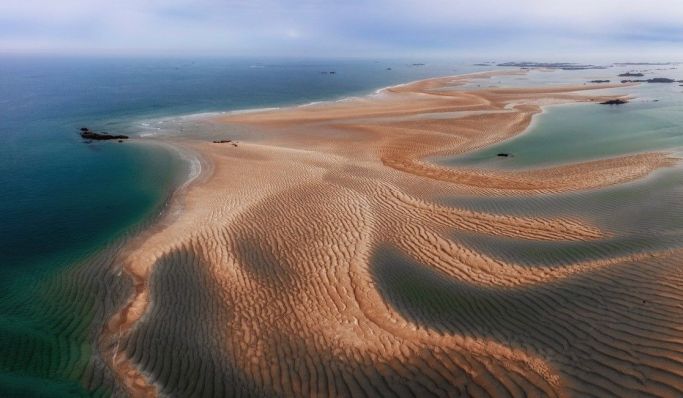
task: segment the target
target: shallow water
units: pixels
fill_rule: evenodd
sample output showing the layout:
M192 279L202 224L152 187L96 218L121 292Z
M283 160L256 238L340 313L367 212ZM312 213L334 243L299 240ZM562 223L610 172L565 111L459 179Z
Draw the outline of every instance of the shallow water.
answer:
M683 151L683 89L678 83L664 84L643 84L634 87L596 91L600 94L619 93L636 97L630 103L617 106L590 104L572 104L546 107L541 115L537 115L529 130L508 140L481 150L450 158L438 159L439 163L447 165L481 168L517 169L539 167L590 160L630 153L663 150L675 152ZM584 84L595 71L558 71L554 72L535 72L526 77L522 85L535 86L545 84L565 84L572 82ZM653 72L644 79L658 76L683 79L683 72L675 70ZM630 69L616 68L600 72L600 77L614 81L617 74ZM501 86L515 86L520 83L512 76L501 80ZM507 153L510 157L497 157L498 153Z

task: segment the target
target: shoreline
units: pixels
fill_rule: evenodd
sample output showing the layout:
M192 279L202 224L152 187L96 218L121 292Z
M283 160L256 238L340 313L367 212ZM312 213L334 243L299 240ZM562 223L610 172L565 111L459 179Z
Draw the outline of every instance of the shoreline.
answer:
M184 113L148 118L143 118L135 122L136 125L140 125L142 129L149 129L151 124L160 122L191 119L204 120L211 119L215 117L283 110L281 109L304 107L314 107L320 105L351 101L383 94L385 91L420 82L445 78L442 76L438 76L429 78L414 80L403 83L399 83L374 89L363 90L355 94L339 96L302 103L295 102L276 106L269 106L250 108L243 108L231 110L202 111L198 112ZM464 77L481 74L500 73L508 73L519 74L523 73L516 69L500 69L496 70L490 70L470 72L451 76L452 77ZM142 138L152 138L157 137L157 134L151 132L133 133Z
M169 152L169 156L175 156L188 166L186 176L168 193L159 213L144 221L146 225L124 240L117 258L125 259L129 252L133 251L147 239L155 234L159 233L179 219L184 205L184 194L195 184L200 183L210 177L213 167L209 160L197 152L189 149L176 141L169 140L161 141L146 138L132 145L149 145L163 148ZM120 271L125 273L130 279L133 296L105 322L97 344L100 348L102 355L119 378L123 374L131 375L136 374L133 384L124 383L123 387L137 397L141 396L152 397L157 396L156 388L152 384L136 382L140 380L146 380L147 376L139 372L135 366L120 348L122 336L129 332L134 325L128 318L133 314L141 315L140 300L146 301L146 290L147 278L143 275L139 275L131 268L129 263L124 262Z
M322 298L308 297L318 305L293 318L304 323L286 331L295 335L309 329L327 339L333 338L324 328L339 329L339 319L354 318L363 343L350 336L348 343L376 353L381 340L391 341L390 346L406 344L412 350L440 345L460 356L466 353L503 360L516 371L531 375L533 386L549 394L562 388L556 368L534 353L489 340L474 343L455 335L437 336L431 332L418 329L384 301L372 285L366 262L378 243L375 223L379 225L393 245L446 274L476 285L515 288L566 280L575 275L630 261L623 258L577 264L561 271L545 268L541 277L512 264L508 267L458 247L438 235L447 224L479 233L545 240L595 240L605 235L598 227L579 219L498 216L441 207L428 202L439 192L514 195L577 191L634 181L672 163L665 155L626 156L520 173L501 174L444 169L423 161L441 145L451 145L444 150L470 152L476 145L487 146L526 132L547 101L565 103L601 97L576 94L590 88L573 87L460 91L456 88L473 76L495 76L495 71L470 74L421 80L379 89L381 94L311 105L224 114L210 117L213 122L252 127L271 134L263 143L243 142L235 149L189 138L162 140L163 145L178 146L200 155L200 171L173 193L168 212L123 251L124 270L134 281L135 295L110 321L102 340L117 347L111 366L134 396L154 396L159 393L151 364L135 364L126 352L118 352L118 343L135 339L137 330L156 321L147 314L151 303L150 280L159 260L191 247L198 249L216 286L207 289L225 295L226 302L250 314L258 308L265 310L291 292L259 285L261 279L240 256L251 256L233 235L279 248L293 274L287 273L283 280L312 272L308 266L332 255L316 252L323 246L309 246L309 241L331 242L336 260L328 264L343 289L356 292L353 297L337 297L353 314L335 313L336 303L326 303ZM428 111L441 113L455 109L490 109L492 113L452 119L448 123L464 123L459 131L449 134L450 125L419 118ZM243 329L265 336L278 317L255 320L241 319ZM237 362L255 360L260 367L262 358L235 340L231 358ZM276 223L293 223L289 235L281 236L258 223ZM410 212L419 213L415 232L394 221L409 217ZM364 120L409 116L406 122L372 124ZM324 226L338 219L343 228L331 236ZM323 139L318 130L329 129L339 135L337 140ZM502 133L492 134L485 129L489 124L500 125ZM317 279L305 280L311 290L322 289ZM388 362L401 357L399 351L387 350ZM432 89L452 85L457 89L433 94ZM512 104L512 113L496 112L497 107ZM444 249L450 257L440 258L431 246ZM246 292L256 287L254 294L267 294L264 302ZM243 289L235 293L225 290L223 283ZM344 276L347 264L353 264L353 276ZM227 247L213 252L214 239ZM241 278L256 278L252 284L242 284ZM242 225L250 226L263 235L254 235ZM240 297L258 301L239 305ZM234 268L246 274L236 280ZM366 216L367 208L383 210ZM310 211L320 217L306 221ZM273 277L284 271L273 267ZM475 369L463 370L473 378ZM292 307L294 314L303 309Z

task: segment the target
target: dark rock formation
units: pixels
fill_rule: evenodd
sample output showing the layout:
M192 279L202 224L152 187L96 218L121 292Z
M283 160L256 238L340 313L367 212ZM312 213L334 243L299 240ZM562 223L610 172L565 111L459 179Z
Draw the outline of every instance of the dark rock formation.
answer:
M628 72L617 75L620 77L643 77L644 75L643 73L639 73Z
M654 62L656 63L648 62L623 62L621 63L614 63L615 66L658 66L673 65L677 63L669 62Z
M79 130L81 131L80 135L83 139L87 140L86 142L94 140L117 140L121 141L122 140L130 138L125 135L112 135L105 132L99 133L92 131L85 127L84 127Z
M587 64L565 63L554 63L532 62L507 62L498 64L497 66L509 67L532 68L548 68L552 69L573 70L600 69L606 69L606 67L602 66Z
M510 157L511 155L507 153L498 153L497 156L500 157Z
M600 104L605 105L619 105L628 103L628 101L621 99L613 99L602 102L600 102Z
M232 141L232 140L227 139L225 140L216 140L212 141L213 143L220 144L224 144L228 143L232 145L234 147L238 147L237 142Z
M674 83L675 81L674 79L666 78L654 78L646 80L649 83Z
M621 83L672 83L676 82L676 80L668 78L652 78L650 79L645 79L625 80L621 80Z
M610 80L591 80L590 83L610 83Z

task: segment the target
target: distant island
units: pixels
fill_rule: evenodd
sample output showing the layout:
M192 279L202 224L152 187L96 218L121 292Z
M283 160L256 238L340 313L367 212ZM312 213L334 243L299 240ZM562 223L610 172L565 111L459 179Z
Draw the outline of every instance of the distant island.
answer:
M498 64L496 66L507 67L536 68L547 68L551 69L572 70L602 69L606 69L608 67L603 66L587 64L569 63L554 63L532 62L507 62Z
M643 83L641 82L648 83L672 83L677 82L676 80L668 78L663 78L659 77L657 78L645 79L625 80L621 80L621 83Z
M677 65L681 63L677 62L666 62L660 63L638 62L627 62L625 63L615 63L612 65L619 66L664 66Z

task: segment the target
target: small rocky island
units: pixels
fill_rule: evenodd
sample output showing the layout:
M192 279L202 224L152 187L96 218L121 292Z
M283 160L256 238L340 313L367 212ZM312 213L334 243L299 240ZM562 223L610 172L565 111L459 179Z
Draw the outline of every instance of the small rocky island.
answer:
M659 77L657 78L645 79L625 80L621 80L621 83L672 83L676 82L676 80L668 78L663 78Z
M237 142L235 142L229 139L224 139L220 140L213 140L212 143L219 144L224 144L229 143L233 145L231 146L238 147Z
M545 62L506 62L497 64L497 66L506 67L534 68L558 69L565 70L577 70L600 69L606 69L606 67L597 65L560 62L547 63Z
M648 79L647 82L650 83L672 83L676 82L676 80L668 78L655 78L651 79Z
M610 80L591 80L590 83L610 83Z
M623 99L613 99L602 102L600 102L600 104L605 105L619 105L628 103L628 101Z
M122 140L130 138L125 135L112 135L105 132L98 133L93 131L86 127L82 127L80 130L80 136L84 139L89 141L92 140L99 140L97 141L106 140L119 140L120 143Z
M642 77L645 75L642 73L627 72L617 75L620 77Z

